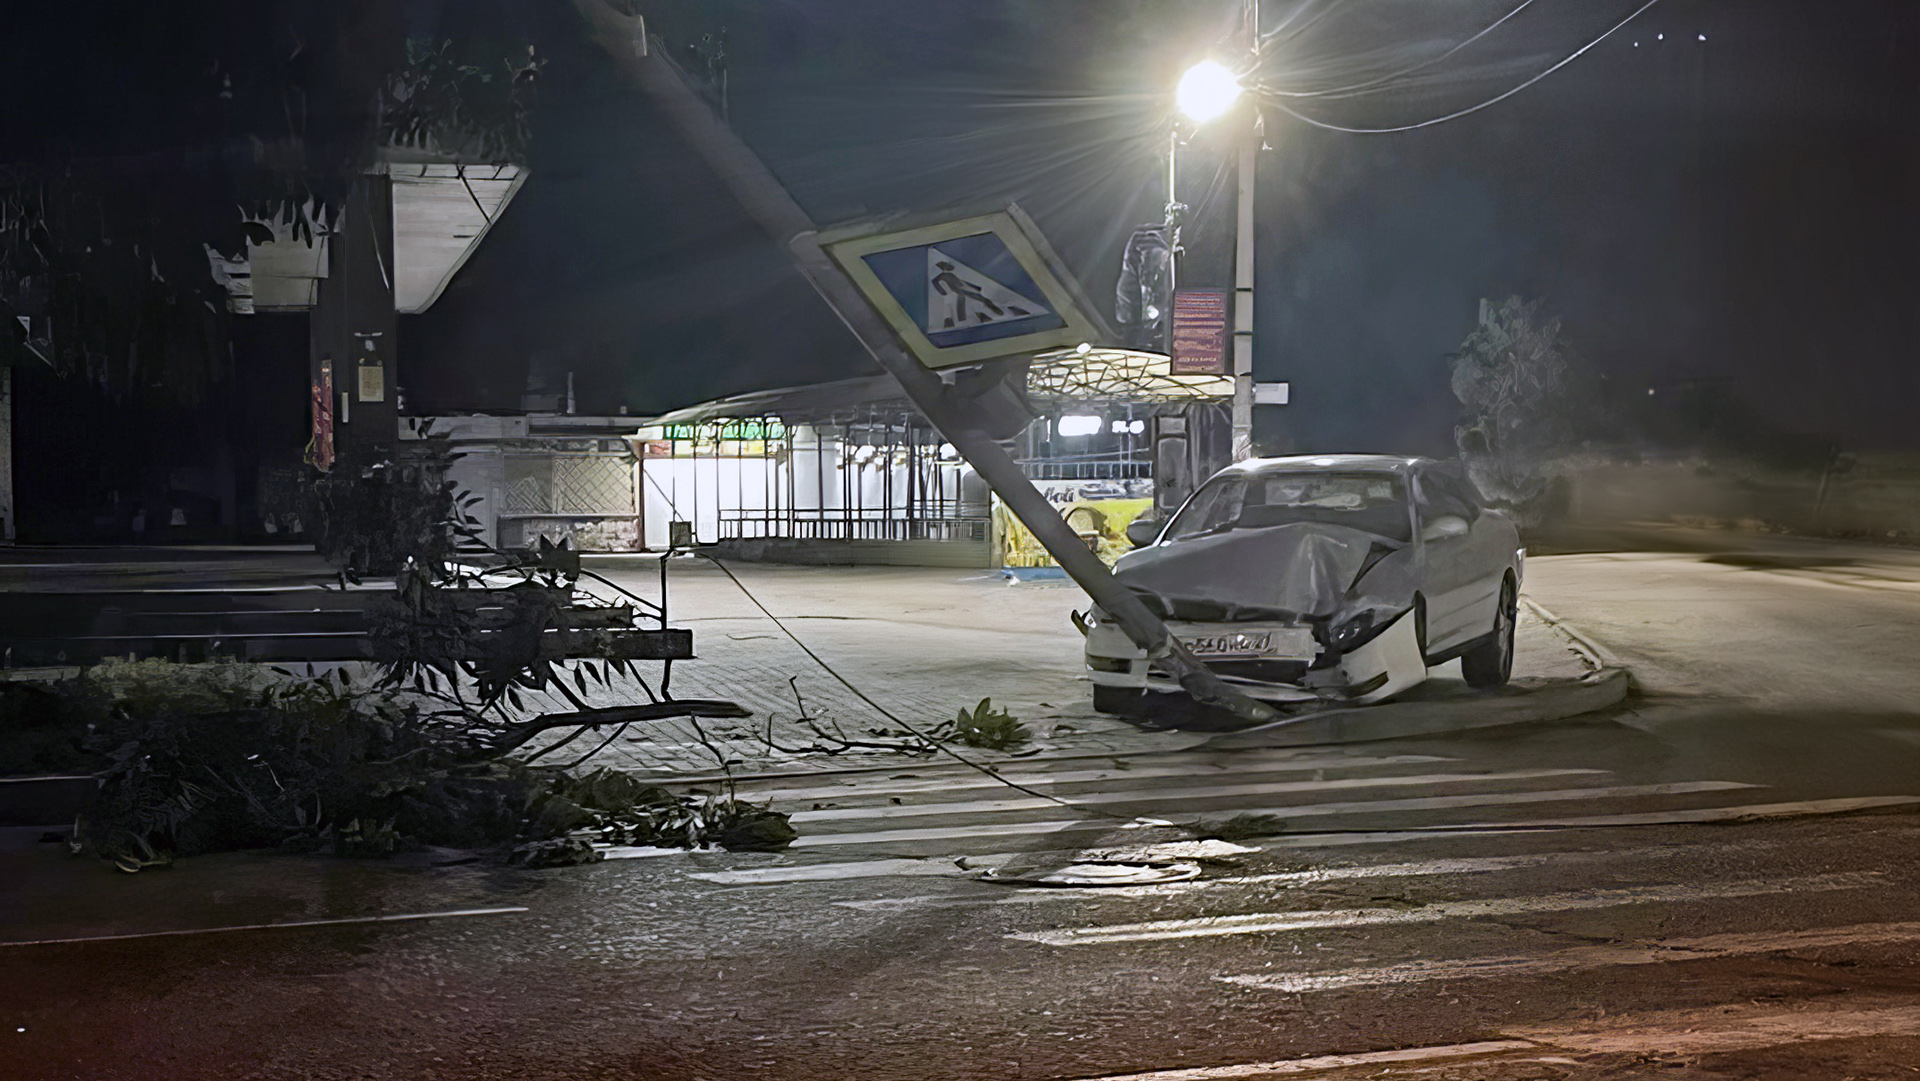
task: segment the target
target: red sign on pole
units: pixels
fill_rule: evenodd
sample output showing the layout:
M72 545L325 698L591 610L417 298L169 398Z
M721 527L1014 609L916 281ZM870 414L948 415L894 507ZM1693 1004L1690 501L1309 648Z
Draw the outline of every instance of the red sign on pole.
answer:
M331 358L322 358L320 362L320 376L313 381L311 388L311 438L304 455L306 461L323 472L329 472L335 459L334 398L334 388Z
M1175 375L1225 375L1225 355L1228 327L1228 295L1225 290L1213 289L1178 290L1173 300L1170 372Z

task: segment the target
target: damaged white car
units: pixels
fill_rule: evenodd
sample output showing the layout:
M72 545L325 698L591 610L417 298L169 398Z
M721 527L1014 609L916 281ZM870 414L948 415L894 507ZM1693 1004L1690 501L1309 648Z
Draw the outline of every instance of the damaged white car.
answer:
M1139 522L1128 534L1141 549L1120 558L1114 574L1166 622L1172 634L1230 685L1253 697L1278 704L1375 703L1424 681L1429 668L1458 657L1465 682L1482 689L1502 686L1510 676L1524 557L1515 525L1485 506L1455 465L1424 459L1363 454L1252 459L1221 471L1201 486L1168 523ZM1181 688L1096 607L1086 621L1086 662L1097 710L1125 714L1141 713L1154 692L1178 693Z

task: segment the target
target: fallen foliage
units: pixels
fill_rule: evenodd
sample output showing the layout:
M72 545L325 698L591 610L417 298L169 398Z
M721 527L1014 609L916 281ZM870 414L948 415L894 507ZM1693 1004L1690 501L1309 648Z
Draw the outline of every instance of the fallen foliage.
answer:
M267 847L375 858L422 845L511 849L511 859L532 867L580 861L586 840L682 847L781 848L795 837L784 814L733 799L674 795L611 769L574 777L561 769L475 755L470 734L432 714L403 692L353 679L344 669L329 676L303 678L263 666L235 663L185 664L153 660L102 664L78 677L0 698L5 710L53 720L32 730L45 742L45 727L66 732L78 758L101 781L97 796L76 825L76 841L130 871L165 864L176 856L220 850Z
M1031 731L1004 709L994 709L990 698L983 698L972 710L960 709L954 721L942 725L933 733L935 738L955 740L967 746L995 750L1008 750L1031 739Z

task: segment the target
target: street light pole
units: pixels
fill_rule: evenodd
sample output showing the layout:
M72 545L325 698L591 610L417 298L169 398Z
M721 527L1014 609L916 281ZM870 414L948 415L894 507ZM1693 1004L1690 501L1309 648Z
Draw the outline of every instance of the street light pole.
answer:
M1232 447L1231 456L1236 463L1252 457L1253 369L1255 271L1254 202L1259 142L1259 131L1250 128L1245 133L1238 153L1237 174L1237 201L1233 349Z
M1177 187L1177 172L1180 135L1179 119L1175 117L1169 120L1170 133L1167 164L1167 198L1164 214L1164 231L1167 248L1165 267L1164 310L1161 316L1163 331L1163 351L1171 356L1173 337L1173 303L1177 288L1177 267L1181 219L1185 208L1178 202Z
M1237 201L1233 349L1233 389L1231 434L1231 458L1235 463L1253 457L1252 430L1254 384L1255 217L1254 213L1258 154L1262 140L1258 108L1254 105L1250 121L1244 125L1240 135L1237 168ZM1259 71L1261 50L1259 0L1245 0L1245 30L1254 73Z
M1260 67L1259 0L1243 0L1248 67L1238 75L1216 60L1204 60L1189 69L1176 89L1175 99L1180 111L1198 124L1234 114L1240 123L1237 145L1237 197L1235 237L1232 369L1231 458L1235 463L1252 457L1252 420L1255 388L1253 367L1255 271L1254 211L1258 155L1263 139L1259 109L1248 101L1241 81L1250 73L1256 76ZM1170 199L1174 174L1170 163L1169 179Z

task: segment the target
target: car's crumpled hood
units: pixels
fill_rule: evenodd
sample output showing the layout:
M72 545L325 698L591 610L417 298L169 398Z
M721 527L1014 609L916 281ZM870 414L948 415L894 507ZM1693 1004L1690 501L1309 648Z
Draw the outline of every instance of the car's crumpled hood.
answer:
M1256 529L1243 529L1154 546L1127 554L1115 566L1115 576L1130 588L1147 591L1169 600L1200 601L1227 609L1272 608L1303 615L1326 616L1346 606L1347 592L1378 545L1400 550L1404 545L1355 528L1322 523L1296 523ZM1368 572L1367 591L1372 592L1375 575L1390 568L1382 566ZM1390 586L1403 575L1385 574L1379 585Z

